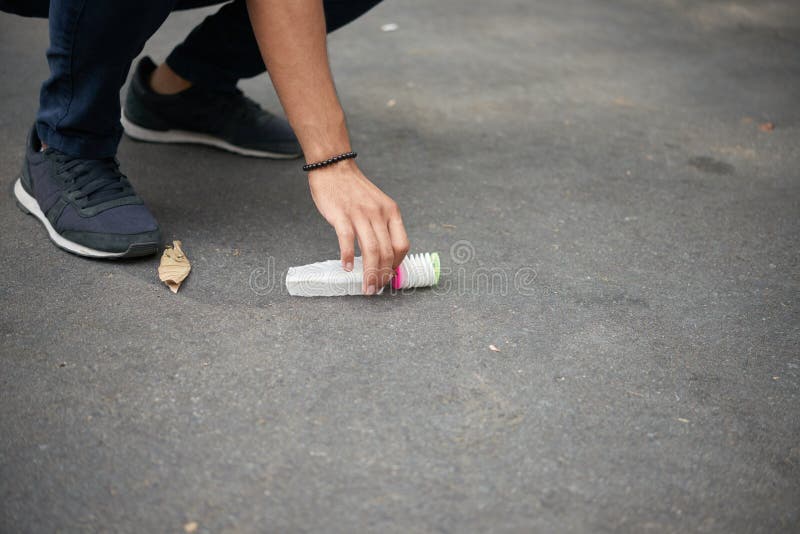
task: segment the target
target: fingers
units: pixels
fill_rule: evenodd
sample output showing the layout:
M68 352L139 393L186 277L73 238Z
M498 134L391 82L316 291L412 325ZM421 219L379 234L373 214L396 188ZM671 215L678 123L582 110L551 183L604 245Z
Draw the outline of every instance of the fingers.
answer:
M374 294L381 288L389 283L394 275L394 268L401 263L409 249L409 242L397 205L393 203L381 211L375 211L356 220L354 225L363 258L364 278L363 293L369 295ZM348 243L353 243L351 237ZM340 248L342 246L340 237Z
M362 254L363 266L363 284L362 288L365 295L370 295L375 294L379 287L380 254L379 242L368 219L364 218L356 220L354 225L360 249Z
M389 283L393 275L393 270L394 252L386 221L382 218L377 218L372 221L373 230L378 241L379 259L378 273L379 287L383 287Z
M330 182L309 179L312 197L320 212L335 229L339 245L342 268L347 271L353 271L355 260L355 240L361 250L364 271L362 293L368 295L375 294L392 280L394 268L402 262L409 248L409 243L399 210L395 202L383 193L359 172L345 172L336 176L337 187L330 187Z
M391 211L388 226L388 230L390 234L391 244L393 251L393 257L392 268L398 267L402 262L409 250L410 244L401 217L399 208L394 204Z
M354 250L354 241L355 237L351 223L348 221L347 221L336 224L335 229L339 244L341 260L344 270L348 271L352 271L353 267L355 251Z

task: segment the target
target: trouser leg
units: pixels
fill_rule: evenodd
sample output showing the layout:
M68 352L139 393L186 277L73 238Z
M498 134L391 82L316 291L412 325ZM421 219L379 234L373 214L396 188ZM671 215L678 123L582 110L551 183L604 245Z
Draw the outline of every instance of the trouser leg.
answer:
M110 157L115 154L121 136L119 92L126 79L132 61L141 51L145 42L163 22L173 8L174 0L51 0L49 12L50 46L46 52L51 75L43 84L40 94L40 105L36 125L40 138L47 144L68 154L90 158Z
M224 5L215 13L209 16L189 34L185 41L176 47L166 60L167 64L179 75L195 84L220 90L233 89L239 79L252 77L264 72L265 68L249 19L245 0L235 0ZM382 0L324 0L324 6L328 33L332 32L357 18Z

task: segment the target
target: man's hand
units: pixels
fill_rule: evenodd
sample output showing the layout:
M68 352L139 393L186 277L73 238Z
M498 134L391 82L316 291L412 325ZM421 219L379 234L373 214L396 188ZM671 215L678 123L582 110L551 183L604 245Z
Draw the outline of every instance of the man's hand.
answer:
M254 32L266 66L285 111L302 147L307 163L319 161L351 150L344 114L336 94L327 55L325 19L322 0L246 0ZM354 239L358 239L364 262L364 294L373 294L390 281L395 267L401 263L409 247L407 236L396 204L364 176L351 159L326 167L310 171L309 182L313 199L321 213L337 232L343 265L346 270L353 269Z
M363 294L373 294L390 282L394 270L402 261L409 249L409 243L397 204L364 176L352 159L309 172L309 183L313 199L320 213L334 228L338 237L343 267L349 271L353 269L354 239L357 238L363 258L364 272Z

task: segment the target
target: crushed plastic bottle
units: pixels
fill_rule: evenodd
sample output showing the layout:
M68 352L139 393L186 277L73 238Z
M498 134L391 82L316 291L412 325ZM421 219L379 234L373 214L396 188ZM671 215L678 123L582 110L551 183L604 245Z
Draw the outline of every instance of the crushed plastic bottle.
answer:
M361 257L355 257L353 271L345 271L340 260L330 260L297 267L292 267L287 271L286 286L290 295L307 297L326 296L363 295L363 262ZM438 252L419 254L409 254L397 268L391 283L394 289L402 289L433 286L438 283L440 274L440 263Z

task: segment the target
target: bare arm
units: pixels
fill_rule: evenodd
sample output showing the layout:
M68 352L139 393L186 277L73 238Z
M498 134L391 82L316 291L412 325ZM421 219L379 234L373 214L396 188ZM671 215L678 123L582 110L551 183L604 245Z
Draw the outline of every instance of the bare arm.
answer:
M288 118L301 144L307 161L314 162L351 150L344 114L336 94L327 56L326 31L322 0L247 0L251 22L266 66ZM410 247L398 206L362 173L352 159L309 172L309 184L313 200L322 215L335 229L338 237L342 261L346 269L351 270L354 254L354 239L357 238L364 258L365 276L364 293L372 293L390 281L393 267L398 266Z

